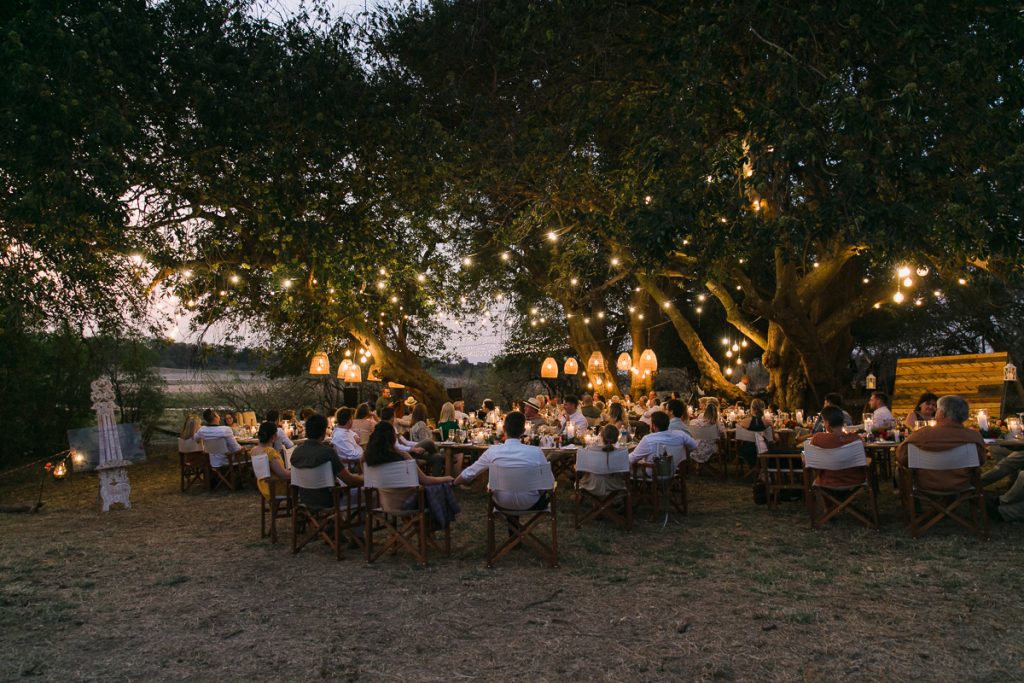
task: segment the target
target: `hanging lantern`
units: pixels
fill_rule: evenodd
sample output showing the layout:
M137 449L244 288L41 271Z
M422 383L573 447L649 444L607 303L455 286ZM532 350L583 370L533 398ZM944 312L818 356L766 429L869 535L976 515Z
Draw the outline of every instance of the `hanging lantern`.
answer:
M377 364L372 364L368 370L366 380L372 382L381 382L380 369Z
M865 388L868 390L875 390L877 387L877 379L873 373L869 372L865 379Z
M578 361L574 358L570 357L565 361L563 369L564 374L569 375L574 375L578 374L579 370Z
M1008 360L1003 370L1004 374L1004 381L1012 382L1017 381L1017 368L1012 362Z
M351 364L346 370L344 380L347 383L361 383L362 379L362 374L361 367L357 364Z
M344 380L345 374L349 367L353 365L351 359L345 357L339 366L337 374L337 378Z
M310 365L309 374L314 375L328 375L330 372L330 365L327 353L323 352L318 352L314 354Z
M547 379L554 379L558 377L558 367L557 363L553 357L548 357L542 362L541 373L541 377Z
M643 351L641 355L639 365L641 370L653 373L657 371L658 367L657 358L655 352L649 348Z
M617 369L621 372L629 372L632 366L631 358L629 354L624 352L619 355L616 363Z
M591 375L599 375L605 372L605 364L603 356L599 351L594 351L589 358L587 368Z

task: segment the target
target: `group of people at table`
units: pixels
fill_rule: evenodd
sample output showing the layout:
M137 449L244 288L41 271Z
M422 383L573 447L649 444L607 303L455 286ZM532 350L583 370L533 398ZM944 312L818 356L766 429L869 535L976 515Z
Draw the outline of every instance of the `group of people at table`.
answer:
M631 447L629 462L650 462L666 447L685 447L689 458L703 464L720 448L716 441L693 439L692 428L714 425L723 436L727 425L718 398L702 397L695 411L675 394L663 402L654 392L638 401L613 396L606 404L598 396L532 397L514 403L512 411L503 414L493 401L485 400L479 410L468 414L462 401L444 403L435 426L430 424L425 406L412 397L393 402L386 390L375 402L337 409L330 435L328 417L305 408L301 415L305 438L296 445L290 439L280 412L271 410L259 426L250 455L266 454L274 480L290 482L290 468L311 468L330 462L337 478L350 488L362 486L362 469L413 458L422 464L417 469L421 486L466 484L491 467L524 467L548 462L542 448L524 442L524 434L592 435L588 447L609 451L622 447L628 436L638 439ZM970 413L968 402L956 395L939 397L926 392L902 421L909 433L896 447L896 460L906 466L909 445L934 453L970 443L976 446L979 466L985 463L989 451L979 431L966 426ZM996 521L1024 521L1024 452L993 448L996 465L981 477L985 487L1008 477L1012 484L1006 494L986 497L988 513ZM819 415L798 427L815 447L834 450L861 438L849 413L843 410L841 395L828 393ZM202 425L194 415L187 419L180 435L186 449L191 442L201 451L203 439L224 438L230 453L242 450L235 437L244 435L233 415L209 409L202 414ZM488 426L503 438L463 469L463 454L457 452L451 474L445 474L445 458L440 454L435 427L443 442L472 426ZM727 409L737 428L771 437L774 416L762 400L755 398L741 415L735 405ZM970 483L968 470L920 471L919 485L935 491L955 491ZM898 434L903 426L892 414L886 394L876 391L869 399L871 426ZM524 510L548 504L538 491L502 492L495 503L511 509ZM865 481L863 468L820 471L818 485L842 487ZM580 486L600 496L625 485L621 478L587 474L580 477ZM398 509L415 504L415 490L382 491L387 507ZM330 490L301 491L303 504L330 505ZM757 464L757 442L737 443L737 455L750 465ZM210 467L227 467L227 456L210 454ZM270 495L266 479L257 482L264 497ZM288 464L283 454L291 452Z

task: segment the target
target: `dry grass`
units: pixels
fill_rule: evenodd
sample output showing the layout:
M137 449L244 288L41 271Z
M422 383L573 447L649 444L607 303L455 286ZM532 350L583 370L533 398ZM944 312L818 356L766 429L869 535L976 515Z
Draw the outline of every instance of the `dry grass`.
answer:
M947 527L915 542L900 529L893 492L883 491L883 531L870 533L845 520L824 531L811 532L797 503L774 513L751 503L748 485L691 481L691 513L680 525L641 524L630 534L600 524L574 531L566 497L560 513L561 570L547 570L527 552L518 552L493 571L483 568L483 504L478 496L463 494L464 510L454 533L457 552L422 571L400 556L367 567L352 551L340 564L315 545L293 558L284 542L275 547L258 539L258 501L252 493L179 495L175 463L157 458L132 470L134 509L101 514L95 504L95 480L84 475L48 488L43 514L0 516L0 679L83 680L310 680L837 680L1022 680L1024 655L1017 619L1024 601L1015 580L1024 562L1021 527L995 526L991 543L981 543ZM0 504L31 500L31 485L7 487Z

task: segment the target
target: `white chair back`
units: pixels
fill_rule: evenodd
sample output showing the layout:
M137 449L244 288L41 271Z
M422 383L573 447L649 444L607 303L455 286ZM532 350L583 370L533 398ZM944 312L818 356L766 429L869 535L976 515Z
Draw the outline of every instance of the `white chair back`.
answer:
M364 467L364 488L393 489L419 486L419 475L415 460L404 460L381 465Z
M586 449L577 451L576 460L576 471L604 475L616 473L626 473L630 471L629 455L627 449L619 449L611 451Z
M493 464L489 469L489 490L496 492L526 492L550 490L554 488L555 480L549 463L524 466L503 467Z
M686 445L665 445L658 445L656 452L656 454L660 452L662 448L672 457L673 469L677 469L686 457Z
M202 444L194 439L184 439L178 438L178 453L187 453L202 452L203 450Z
M336 485L336 480L333 471L331 462L326 462L313 468L291 468L291 484L302 489L314 489L331 488Z
M717 441L720 437L719 429L717 425L701 425L699 426L690 426L689 431L692 437L698 441Z
M285 464L286 469L290 469L291 466L290 461L292 455L296 447L296 446L291 447L293 448L283 449L283 457Z
M224 455L228 453L227 439L220 437L216 438L211 438L203 439L203 448L206 453L210 455Z
M947 470L963 468L973 468L979 466L979 458L977 448L974 444L963 444L955 448L943 451L929 451L921 449L911 443L908 447L908 466L912 469L939 470Z
M773 436L772 429L768 426L763 432L755 432L742 427L736 426L735 437L737 441L752 442L756 442L756 434L759 433L763 435L766 441L773 441Z
M269 456L264 453L251 456L251 461L254 473L257 480L266 479L271 476L271 472L269 464Z
M820 470L838 470L859 467L867 467L866 454L863 442L857 440L837 448L827 449L812 445L808 439L803 445L804 461L807 467Z

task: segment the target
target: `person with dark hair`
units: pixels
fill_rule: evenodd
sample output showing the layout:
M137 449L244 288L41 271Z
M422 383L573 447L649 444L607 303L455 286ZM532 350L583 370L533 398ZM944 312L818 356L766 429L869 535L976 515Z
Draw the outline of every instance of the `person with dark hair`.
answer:
M686 414L686 405L679 399L673 398L668 401L666 405L670 416L669 431L689 431L684 418Z
M410 453L399 450L397 432L391 421L381 421L371 434L365 452L365 464L368 469L389 463L412 459ZM416 506L415 489L403 488L399 489L377 489L381 500L381 507L388 510L405 509ZM450 483L454 480L449 476L428 476L417 466L418 479L421 486L431 486Z
M360 461L363 456L363 450L358 443L356 435L352 428L353 412L352 408L342 407L335 413L335 424L330 441L338 455L347 463L351 465Z
M844 426L851 426L853 423L852 418L849 413L842 409L843 401L842 397L839 393L831 392L825 395L823 404L823 408L832 406L839 409L844 417ZM829 431L827 423L822 414L819 414L811 428L811 435Z
M935 393L925 392L919 398L913 410L906 416L905 421L906 426L913 429L926 426L930 420L935 419L938 397Z
M431 429L427 424L427 410L425 404L419 403L413 408L412 415L412 425L409 432L410 440L414 442L433 441L433 433Z
M525 431L526 418L523 413L512 411L505 416L504 428L506 436L504 443L490 447L472 464L464 470L455 481L456 485L471 481L479 474L494 465L504 468L509 467L524 467L549 463L539 447L522 444L521 438ZM516 510L541 509L547 506L547 499L537 491L495 492L496 503L503 508Z
M619 474L612 475L583 472L580 476L579 484L580 488L589 492L598 497L604 497L616 491L624 490L627 484L625 478ZM616 444L620 435L619 429L612 425L606 425L601 432L601 444L599 450L609 452L616 450Z
M620 431L628 431L629 427L629 422L628 411L623 402L615 400L614 397L608 408L608 417L610 425L615 427Z
M719 412L718 401L714 399L705 400L703 412L690 421L690 426L694 428L704 426L716 426L720 436L724 436L726 431ZM706 463L718 450L718 443L712 440L700 440L697 447L690 455L691 459L699 463Z
M228 453L234 454L242 450L236 440L230 427L221 425L221 419L219 413L212 409L207 409L202 413L204 424L195 434L195 440L218 439L224 439L227 446ZM211 467L225 471L229 464L226 454L210 454L209 458Z
M737 426L752 432L766 432L772 424L770 417L765 416L765 404L763 400L756 398L751 401L749 414L737 423ZM755 467L757 463L757 446L754 442L746 441L737 441L737 454L748 467Z
M381 414L381 422L388 422L395 428L397 436L396 447L400 452L407 453L416 458L425 460L432 473L436 473L444 468L444 457L438 451L435 443L430 439L418 442L413 442L398 434L398 428L396 422L396 412L391 408L385 408Z
M312 407L306 406L301 409L299 413L299 420L304 423L308 418L317 413Z
M291 458L291 468L296 469L315 468L327 462L331 463L333 473L349 487L361 487L363 481L362 477L348 470L332 445L323 441L327 431L328 420L322 415L314 413L306 421L306 439L294 449ZM307 506L319 508L329 508L332 504L331 488L311 490L302 489L300 501Z
M580 413L588 420L588 424L592 426L598 424L601 416L601 411L595 405L594 398L585 394L582 398L582 403L580 409Z
M564 432L568 424L572 424L577 435L581 435L587 432L589 425L587 419L579 410L579 399L573 395L566 395L563 399L563 414L559 416L559 421Z
M271 479L285 483L285 488L290 480L290 471L286 467L281 453L272 447L277 431L276 422L266 421L260 424L257 434L258 445L250 450L250 456L264 454L268 456L268 462L271 473ZM260 492L266 500L271 496L267 479L261 479L256 482ZM282 490L282 494L286 491Z
M810 440L811 445L826 449L834 449L859 440L857 434L847 434L844 430L846 423L843 411L838 406L828 405L821 410L821 418L827 427L827 431L820 432L813 435ZM820 486L828 488L839 488L857 485L865 481L865 472L863 467L856 467L839 470L823 470L818 473L817 482Z
M889 396L883 392L877 391L871 394L869 401L869 408L873 411L872 420L872 424L874 428L890 429L896 423L889 407Z
M969 418L969 403L961 397L954 395L946 395L937 400L936 425L922 428L912 432L896 449L896 458L900 464L906 466L908 461L909 446L914 445L924 451L942 451L955 448L964 444L971 444L976 447L979 467L984 464L987 454L985 443L978 430L965 427L963 423ZM916 474L917 485L922 489L939 492L963 490L971 485L970 473L965 469L945 470L929 470L919 469Z
M270 409L266 415L266 421L274 422L278 426L277 435L274 440L273 447L280 452L293 448L294 444L285 433L282 426L282 420L280 412L275 409Z
M635 463L641 461L651 462L661 446L684 446L690 450L695 449L698 444L687 431L669 431L669 416L661 411L655 411L651 416L651 432L643 437L630 455L630 462Z
M379 414L383 410L391 405L391 391L389 387L384 387L381 392L381 394L377 399L375 405L376 412Z

